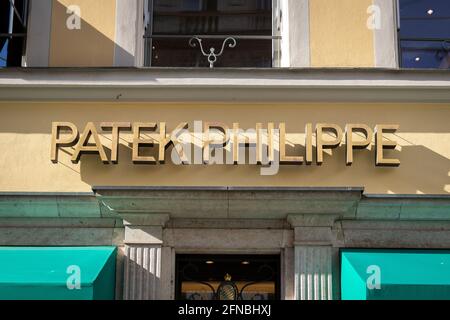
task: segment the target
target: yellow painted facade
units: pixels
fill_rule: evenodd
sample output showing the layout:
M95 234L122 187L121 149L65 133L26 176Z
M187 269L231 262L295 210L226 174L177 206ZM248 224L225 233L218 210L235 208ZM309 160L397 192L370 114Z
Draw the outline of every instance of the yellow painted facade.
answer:
M390 194L450 194L450 128L448 124L450 117L450 104L349 104L331 103L285 104L162 104L140 103L58 103L30 102L24 103L0 102L0 151L0 191L19 192L74 192L91 191L92 186L250 186L344 187L349 186L364 187L367 193ZM254 128L256 122L262 122L266 128L268 122L286 122L289 142L303 144L302 138L291 142L289 133L304 133L306 123L335 123L342 127L349 123L364 123L373 128L377 124L400 124L400 129L396 134L385 138L396 140L399 144L398 150L386 152L387 156L400 159L400 167L375 167L374 150L355 150L354 163L351 167L345 165L345 145L325 155L323 166L311 165L283 165L276 176L260 176L260 166L244 165L200 165L178 166L171 164L169 149L166 157L170 159L163 165L133 165L131 159L131 135L121 136L119 152L119 165L103 164L97 155L83 155L78 165L71 163L72 147L59 152L59 163L53 164L50 159L52 121L71 121L82 131L88 121L98 124L105 121L156 122L166 122L168 134L183 120L192 124L195 120L224 122L232 127L233 122L239 122L242 129ZM101 133L102 142L106 147L111 145L110 133ZM287 149L290 155L302 152L303 146Z
M375 64L374 41L374 32L367 27L367 21L369 17L367 10L372 4L372 0L310 0L310 41L311 67L373 67Z
M49 67L104 67L113 66L114 58L115 38L116 16L116 0L53 0L52 9ZM67 12L70 5L75 5L79 7L81 22L80 29L69 29L67 26L67 21L73 15Z
M49 66L54 67L106 67L114 65L114 59L116 19L116 0L53 0ZM310 59L311 67L375 67L374 32L367 27L367 22L369 18L368 8L373 4L371 0L309 0L309 19ZM77 5L81 10L81 30L69 30L65 24L71 15L66 11L70 5ZM297 35L301 37L306 35Z

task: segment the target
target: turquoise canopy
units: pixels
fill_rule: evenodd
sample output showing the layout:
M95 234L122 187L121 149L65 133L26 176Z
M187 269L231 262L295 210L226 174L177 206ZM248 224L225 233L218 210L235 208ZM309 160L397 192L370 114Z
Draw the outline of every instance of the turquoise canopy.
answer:
M341 299L347 300L450 300L450 251L428 250L342 250L341 255ZM376 277L380 280L378 288L374 286L377 282Z
M115 275L116 247L111 247L19 247L0 247L0 300L113 300L115 295Z

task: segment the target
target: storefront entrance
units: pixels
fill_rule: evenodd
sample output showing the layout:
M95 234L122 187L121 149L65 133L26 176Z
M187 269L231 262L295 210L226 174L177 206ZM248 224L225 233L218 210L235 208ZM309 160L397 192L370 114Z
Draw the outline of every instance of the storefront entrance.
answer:
M280 256L276 255L176 255L176 299L181 300L276 300L280 299Z

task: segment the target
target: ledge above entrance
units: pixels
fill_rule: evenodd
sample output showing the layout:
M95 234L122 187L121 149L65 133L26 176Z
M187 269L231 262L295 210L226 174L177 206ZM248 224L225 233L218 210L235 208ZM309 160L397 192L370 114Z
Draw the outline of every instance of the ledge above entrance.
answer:
M327 215L337 215L343 218L354 218L356 214L356 208L362 196L363 188L320 188L264 187L100 187L92 187L95 194L104 210L108 210L120 216L142 214L167 214L172 219L192 218L197 219L285 219L290 215L304 214Z

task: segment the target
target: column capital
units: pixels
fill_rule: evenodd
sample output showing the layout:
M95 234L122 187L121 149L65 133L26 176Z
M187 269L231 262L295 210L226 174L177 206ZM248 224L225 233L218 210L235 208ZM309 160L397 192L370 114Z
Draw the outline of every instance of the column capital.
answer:
M287 216L287 221L293 228L300 227L333 227L334 223L342 217L338 214L292 214Z
M124 226L147 226L160 227L164 228L170 220L170 214L155 214L135 213L131 213L123 212L119 214L123 221Z
M125 236L124 243L130 245L134 244L145 245L157 245L161 246L163 243L163 229L167 224L170 218L169 214L148 214L122 213L121 216L124 222L125 230Z
M341 223L339 221L342 217L337 214L298 214L296 215L288 215L287 220L294 230L294 244L297 246L329 246L338 247L342 246L344 237L342 231Z

